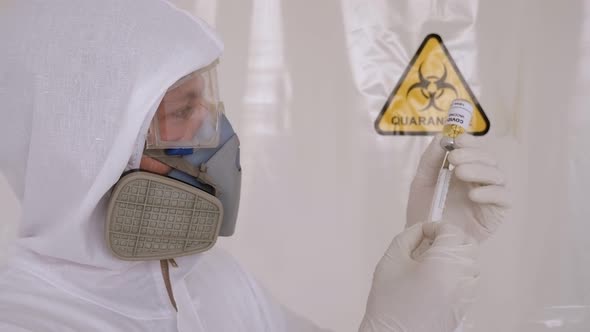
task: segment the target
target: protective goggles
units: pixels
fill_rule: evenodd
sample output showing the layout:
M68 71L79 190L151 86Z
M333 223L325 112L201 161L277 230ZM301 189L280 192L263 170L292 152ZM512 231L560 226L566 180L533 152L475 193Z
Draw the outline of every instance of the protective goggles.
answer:
M208 66L183 77L168 89L151 123L146 140L146 150L167 150L167 154L187 154L193 148L213 148L219 146L219 125L223 109L219 97L216 67L218 63L217 61Z

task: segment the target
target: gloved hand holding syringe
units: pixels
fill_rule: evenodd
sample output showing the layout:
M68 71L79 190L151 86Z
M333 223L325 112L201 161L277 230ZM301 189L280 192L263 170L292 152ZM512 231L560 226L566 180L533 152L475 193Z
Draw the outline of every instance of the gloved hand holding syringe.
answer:
M428 221L436 223L442 220L446 200L452 176L453 168L449 161L449 153L455 149L455 139L464 133L469 127L473 111L473 107L470 102L462 99L455 99L451 104L446 122L443 128L442 137L440 143L441 147L446 150L438 176L432 200ZM414 258L421 256L432 244L432 240L425 238L421 244L416 248L412 254ZM464 331L461 324L457 330L457 332Z

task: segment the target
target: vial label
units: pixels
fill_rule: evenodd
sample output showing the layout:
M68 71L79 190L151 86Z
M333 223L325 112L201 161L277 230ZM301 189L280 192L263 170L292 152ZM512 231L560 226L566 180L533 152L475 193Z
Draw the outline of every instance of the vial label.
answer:
M456 100L452 102L447 119L445 125L456 125L460 126L464 129L468 129L471 120L473 109L470 103L466 101L462 100Z
M471 116L473 113L473 107L470 102L462 99L455 99L451 104L448 117L443 128L443 141L441 141L441 145L445 148L452 149L454 144L454 139L466 131L471 123Z

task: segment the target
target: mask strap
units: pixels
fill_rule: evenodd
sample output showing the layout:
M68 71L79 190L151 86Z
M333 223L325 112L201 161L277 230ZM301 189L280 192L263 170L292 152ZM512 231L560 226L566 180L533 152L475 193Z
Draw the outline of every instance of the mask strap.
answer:
M172 168L176 169L192 176L196 178L200 177L202 170L197 166L192 165L180 156L172 156L166 155L158 151L144 150L144 155L159 161L163 163Z
M197 179L213 188L215 192L218 192L217 188L207 174L207 169L205 165L196 166L192 164L180 156L169 156L164 154L160 151L155 151L145 150L144 155L152 158L172 168L192 176Z

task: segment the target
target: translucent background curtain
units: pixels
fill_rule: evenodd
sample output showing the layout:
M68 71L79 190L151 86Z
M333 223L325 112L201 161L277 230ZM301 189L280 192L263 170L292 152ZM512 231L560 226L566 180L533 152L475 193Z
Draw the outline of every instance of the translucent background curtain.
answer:
M477 301L464 328L468 331L590 331L590 242L588 238L590 149L587 133L590 122L590 3L581 0L549 1L374 0L310 1L253 0L243 1L213 0L172 1L205 19L219 30L227 46L221 65L221 88L227 112L242 137L244 180L237 235L221 242L283 302L321 325L339 331L355 331L362 316L373 268L394 235L403 229L409 184L419 157L430 136L381 136L375 130L374 121L424 38L431 33L439 34L490 121L490 131L484 136L510 177L514 195L514 208L504 227L483 246L482 264L484 271Z

